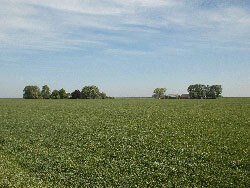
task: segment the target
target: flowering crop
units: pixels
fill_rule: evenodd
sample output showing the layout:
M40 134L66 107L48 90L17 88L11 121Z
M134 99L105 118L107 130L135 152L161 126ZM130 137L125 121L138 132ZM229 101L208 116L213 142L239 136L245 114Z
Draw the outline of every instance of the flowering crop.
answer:
M246 187L250 185L249 177L250 173L249 154L250 122L250 98L228 98L213 100L171 100L137 99L93 100L38 100L0 99L0 187L86 187L90 186L105 187L143 187L147 186L158 187Z

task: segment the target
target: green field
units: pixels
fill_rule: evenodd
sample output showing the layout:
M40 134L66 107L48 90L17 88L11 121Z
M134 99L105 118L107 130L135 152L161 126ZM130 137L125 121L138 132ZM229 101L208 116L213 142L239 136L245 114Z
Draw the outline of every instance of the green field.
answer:
M249 156L250 146L250 98L226 98L213 100L173 100L139 99L89 100L40 100L0 99L0 187L90 187L94 186L99 187L183 187L250 187L250 160Z

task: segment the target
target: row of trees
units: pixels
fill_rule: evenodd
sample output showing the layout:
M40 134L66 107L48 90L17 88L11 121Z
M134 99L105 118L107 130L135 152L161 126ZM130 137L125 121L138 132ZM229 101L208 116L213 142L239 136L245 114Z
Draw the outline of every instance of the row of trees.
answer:
M189 93L189 98L194 99L207 99L212 98L210 99L215 99L219 97L221 97L222 91L222 86L220 85L211 85L213 86L198 84L193 84L195 85L190 85L187 90ZM152 98L162 99L166 99L170 97L165 94L166 92L166 88L156 88L153 92ZM181 96L177 97L175 98L180 98Z
M213 86L198 84L194 84L196 85L190 85L187 90L189 93L190 98L197 99L201 99L210 98L215 99L219 97L221 97L222 91L222 86L220 85L211 85Z
M105 92L100 92L97 86L87 86L83 87L81 91L79 90L75 90L74 92L70 93L66 93L66 92L63 88L59 90L54 90L51 92L49 87L47 85L43 85L45 86L42 86L42 90L40 92L40 88L37 86L26 86L23 91L23 98L26 99L106 99L111 98L113 97L108 97Z

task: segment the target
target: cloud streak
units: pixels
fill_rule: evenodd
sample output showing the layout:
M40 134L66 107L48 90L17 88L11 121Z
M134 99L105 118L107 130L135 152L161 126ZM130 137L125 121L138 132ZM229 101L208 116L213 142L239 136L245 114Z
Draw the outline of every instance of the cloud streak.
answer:
M196 37L196 41L208 40L217 42L236 41L243 38L246 41L250 41L250 37L245 37L250 31L250 14L248 10L243 7L227 6L221 6L204 9L190 3L184 0L177 1L173 0L106 0L102 1L88 0L45 0L41 1L33 0L4 0L0 2L0 39L1 45L9 46L15 48L40 48L45 50L58 49L86 49L94 45L98 48L101 46L105 46L104 52L108 47L111 51L118 48L112 44L116 41L120 44L126 45L126 43L141 43L149 46L153 43L157 43L161 38L155 37L156 33L163 36L167 33L166 39L170 36L175 36L177 41L184 38L184 43L190 38ZM147 42L148 37L155 39ZM133 51L140 51L140 49L130 49ZM113 40L108 39L113 38Z

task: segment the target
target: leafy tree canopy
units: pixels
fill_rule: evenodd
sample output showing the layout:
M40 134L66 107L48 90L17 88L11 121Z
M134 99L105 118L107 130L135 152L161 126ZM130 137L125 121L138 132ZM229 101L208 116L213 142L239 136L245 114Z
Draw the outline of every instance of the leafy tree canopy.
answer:
M86 86L82 89L81 94L81 98L86 99L96 99L100 98L100 92L97 86L91 85L93 86Z
M41 94L40 89L38 86L26 86L23 91L23 98L26 99L37 99L41 98Z
M41 95L43 99L49 99L51 94L50 89L47 85L44 85L42 88Z
M51 95L51 99L60 99L59 91L57 90L53 90L52 94Z
M76 90L74 92L70 93L66 93L65 89L55 90L54 89L52 93L51 94L50 89L47 85L43 85L45 86L42 86L42 89L41 93L40 90L38 86L26 86L23 91L23 98L28 99L37 99L41 98L46 99L52 98L50 99L113 99L113 97L108 97L105 92L100 92L97 86L91 85L93 86L87 86L83 87L82 91Z
M200 99L202 98L206 98L206 94L207 86L200 84L194 84L196 85L191 85L188 87L188 91L190 96L190 98L196 98Z
M64 99L68 97L67 96L66 92L63 88L59 90L59 93L60 99Z
M81 97L81 92L79 90L75 90L75 91L71 93L71 98L74 99L80 99Z
M213 86L205 85L207 86L200 84L196 84L194 85L190 85L188 88L189 96L194 99L195 98L199 99L204 98L212 98L214 99L221 96L222 90L222 89L221 85L211 85Z
M154 98L161 99L165 98L165 96L166 88L156 88L153 93L152 97Z

